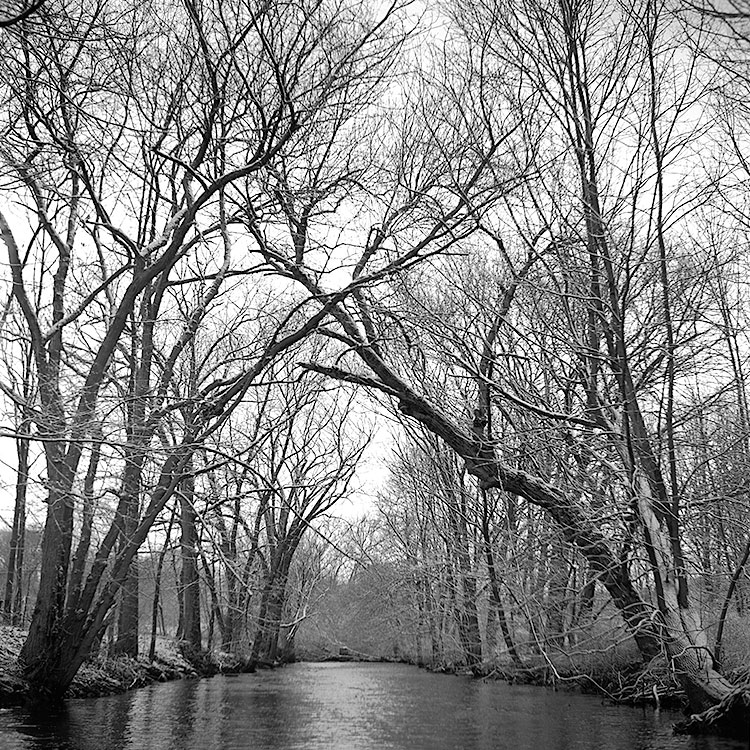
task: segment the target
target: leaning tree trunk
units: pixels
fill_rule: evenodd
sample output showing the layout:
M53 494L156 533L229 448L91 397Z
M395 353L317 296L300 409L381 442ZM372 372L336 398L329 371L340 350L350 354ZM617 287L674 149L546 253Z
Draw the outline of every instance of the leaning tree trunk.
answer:
M498 488L521 497L544 510L558 525L566 542L576 547L588 562L592 575L606 589L623 618L644 658L649 659L660 654L663 646L678 669L694 710L719 703L732 693L733 685L713 669L709 652L698 641L700 630L694 627L691 609L680 606L678 586L669 561L675 551L669 527L654 516L650 494L641 511L642 522L647 533L659 530L657 552L663 559L657 564L667 575L655 574L656 592L662 594L658 612L639 595L632 582L627 561L620 558L586 505L550 483L507 464L498 456L492 443L483 439L471 425L461 425L410 386L385 359L374 333L363 329L345 307L339 306L332 310L332 315L355 346L357 354L375 377L371 377L308 363L308 369L380 390L398 401L399 410L406 416L414 419L452 448L464 461L469 472L479 480L481 488ZM311 291L318 292L317 285L300 271L296 278Z
M735 691L735 686L715 670L713 656L704 630L695 611L681 596L679 578L673 573L671 536L666 519L660 517L656 510L651 486L644 473L636 472L636 485L639 513L643 522L655 585L664 645L675 672L688 697L690 711L697 713L715 706Z

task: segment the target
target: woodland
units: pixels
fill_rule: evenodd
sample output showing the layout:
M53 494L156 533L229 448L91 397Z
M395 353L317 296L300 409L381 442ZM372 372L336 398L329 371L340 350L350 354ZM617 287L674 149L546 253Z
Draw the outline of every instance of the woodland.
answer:
M749 450L747 271L750 253L750 10L738 0L446 0L442 2L339 0L46 0L19 10L0 27L0 394L4 531L2 616L26 632L18 664L33 694L49 701L66 693L83 662L100 653L154 658L158 639L174 638L186 654L240 655L248 666L280 664L306 650L332 655L404 659L435 668L461 667L475 674L575 670L624 658L684 693L694 728L746 732L750 710Z

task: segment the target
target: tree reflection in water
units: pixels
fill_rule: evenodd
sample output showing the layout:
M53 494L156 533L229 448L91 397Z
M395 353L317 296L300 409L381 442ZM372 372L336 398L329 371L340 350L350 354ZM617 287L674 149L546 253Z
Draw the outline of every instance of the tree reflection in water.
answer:
M251 748L282 750L488 750L601 750L741 750L743 744L711 738L675 737L670 728L677 715L605 705L598 699L578 694L438 675L404 665L340 663L336 664L298 664L274 671L205 680L189 680L153 686L122 695L98 699L74 700L52 708L13 708L0 711L0 749L9 750L245 750Z

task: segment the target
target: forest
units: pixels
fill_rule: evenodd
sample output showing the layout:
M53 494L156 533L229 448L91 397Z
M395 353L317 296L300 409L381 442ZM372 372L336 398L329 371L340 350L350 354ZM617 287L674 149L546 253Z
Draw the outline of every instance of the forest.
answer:
M750 717L750 525L747 277L750 259L750 10L739 0L447 0L443 2L339 0L43 0L0 27L0 389L2 618L25 633L17 665L32 694L50 700L66 693L82 664L100 654L153 658L160 643L170 639L193 658L238 658L251 669L304 657L387 658L480 675L587 674L599 663L638 663L645 691L684 694L693 725L735 733Z

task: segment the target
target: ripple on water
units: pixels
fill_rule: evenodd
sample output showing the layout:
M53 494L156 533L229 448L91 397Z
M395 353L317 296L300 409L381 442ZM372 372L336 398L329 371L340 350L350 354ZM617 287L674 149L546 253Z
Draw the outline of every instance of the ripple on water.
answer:
M690 738L671 735L672 714L605 705L590 696L434 674L404 665L331 663L327 664L298 664L274 671L205 680L188 680L153 686L122 695L96 699L71 700L59 708L33 711L17 707L0 710L0 749L5 750L285 750L526 750L744 750L745 744L712 738Z

